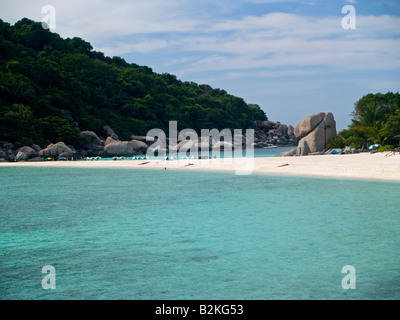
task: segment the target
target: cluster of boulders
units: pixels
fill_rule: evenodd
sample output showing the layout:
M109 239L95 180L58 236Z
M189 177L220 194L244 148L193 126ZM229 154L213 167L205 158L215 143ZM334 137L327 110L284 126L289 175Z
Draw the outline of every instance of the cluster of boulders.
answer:
M151 147L158 150L158 153L172 151L176 152L192 150L196 147L198 151L205 150L219 149L222 150L232 150L237 147L241 146L245 146L249 143L244 136L233 137L233 143L226 141L215 141L210 137L204 139L200 138L197 140L184 140L174 144L171 143L169 138L167 136L165 141L162 143L154 138L147 136L132 136L130 141L120 141L112 129L108 127L107 131L108 137L104 140L100 138L93 131L85 131L80 133L81 137L86 139L89 143L80 152L86 156L100 156L104 157L125 156L131 156L143 154L146 154L150 146Z
M290 125L288 126L279 122L265 121L253 121L254 134L254 138L255 148L260 148L267 147L271 145L282 146L296 146L298 141L294 133L294 128Z
M4 141L0 141L0 162L7 162L9 161L14 162L25 161L36 162L43 161L47 158L51 157L62 158L71 158L77 152L73 148L66 145L62 142L59 142L55 144L49 144L46 148L42 149L41 147L36 144L30 145L32 146L27 146L19 142L13 143L8 142Z

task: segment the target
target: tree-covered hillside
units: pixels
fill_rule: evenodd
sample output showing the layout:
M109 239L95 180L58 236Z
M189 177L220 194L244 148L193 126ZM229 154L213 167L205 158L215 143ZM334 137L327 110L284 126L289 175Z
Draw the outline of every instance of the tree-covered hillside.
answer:
M94 51L91 44L79 38L63 39L57 34L43 28L42 24L24 18L12 26L0 19L0 139L14 142L46 144L52 142L63 141L68 144L79 144L79 131L90 130L101 136L105 125L111 126L121 139L130 139L131 135L145 135L150 129L157 128L167 131L169 120L177 120L179 129L190 128L197 130L216 128L220 130L225 128L246 129L250 127L253 120L267 120L265 113L256 105L247 104L243 99L230 95L226 91L190 82L183 82L170 74L157 74L147 67L128 63L119 57L106 57L103 53Z

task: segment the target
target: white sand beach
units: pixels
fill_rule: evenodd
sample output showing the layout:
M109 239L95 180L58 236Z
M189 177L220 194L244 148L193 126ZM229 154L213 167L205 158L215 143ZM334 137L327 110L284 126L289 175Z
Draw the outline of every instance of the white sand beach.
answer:
M30 162L10 162L0 163L0 167L65 167L98 168L121 168L144 169L175 170L197 171L202 170L210 171L231 172L238 174L272 174L300 176L341 178L360 179L385 180L400 181L400 154L392 155L386 152L373 154L367 153L344 155L328 155L293 157L267 157L240 159L206 159L174 160L170 161L162 160L130 160L108 161L62 161Z

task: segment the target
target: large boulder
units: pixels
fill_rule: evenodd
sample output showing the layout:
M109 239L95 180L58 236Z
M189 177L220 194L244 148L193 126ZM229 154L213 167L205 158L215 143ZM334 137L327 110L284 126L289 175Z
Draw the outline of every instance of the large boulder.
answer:
M320 113L312 115L311 115L299 121L296 126L295 129L294 133L296 137L300 140L314 130L323 120L325 116L325 113Z
M118 136L113 130L110 126L106 125L105 124L104 129L107 134L108 137L109 135L112 139L116 140L119 140L119 137Z
M147 152L148 146L145 142L140 141L136 140L131 140L130 142L132 146L133 150L133 154L145 154Z
M121 141L116 140L111 137L107 137L104 145L107 146L107 145L119 142Z
M269 130L274 128L276 124L274 122L270 121L262 121L261 123L261 127L266 130Z
M16 156L15 155L15 160L13 160L17 162L22 161L26 161L30 158L29 157L26 153L22 152L18 152Z
M0 150L0 158L7 159L7 153L1 149Z
M131 138L131 140L135 140L143 142L149 144L149 143L151 144L155 142L155 138L150 136L140 136L132 135Z
M146 153L148 147L146 143L140 141L134 140L130 141L118 141L111 143L107 144L104 148L104 152L106 156L132 156L138 154L142 154Z
M35 144L32 145L32 149L33 149L37 152L41 151L42 149L39 145Z
M97 134L92 131L84 131L80 133L80 137L84 138L85 139L89 142L90 145L97 146L102 146L103 144L102 140L97 136Z
M336 123L332 113L324 114L326 113L321 113L304 118L298 123L295 129L295 133L296 137L300 140L298 144L297 153L295 153L299 156L307 155L313 153L320 152L326 149L329 141L331 138L337 135L336 130Z
M49 145L44 149L40 151L39 151L38 155L41 157L45 157L54 156L58 157L62 154L69 156L73 156L73 151L70 147L66 146L64 142L57 142L59 143Z
M29 159L37 156L37 151L36 151L32 148L28 146L25 146L20 148L16 151L17 156L19 152L20 153L23 153L27 155Z
M88 155L89 156L100 156L103 154L104 142L97 135L97 134L92 131L84 131L80 133L80 137L85 139L89 142L83 148L84 154Z

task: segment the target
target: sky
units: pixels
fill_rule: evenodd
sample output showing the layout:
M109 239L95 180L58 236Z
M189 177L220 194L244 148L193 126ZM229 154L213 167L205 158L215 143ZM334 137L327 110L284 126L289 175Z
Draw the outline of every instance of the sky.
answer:
M0 0L0 19L12 24L25 17L39 22L50 17L48 11L41 12L45 5L53 6L55 14L51 16L56 25L53 30L64 38L80 37L92 44L94 50L103 52L107 56L120 56L128 62L151 67L154 72L175 74L181 81L190 81L225 90L229 93L242 98L248 103L258 104L266 113L269 120L295 126L303 117L320 112L333 112L338 130L345 129L351 122L351 114L357 101L368 93L400 92L400 0L195 0L44 0ZM342 9L346 6L352 6L351 11Z

